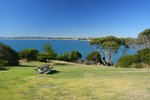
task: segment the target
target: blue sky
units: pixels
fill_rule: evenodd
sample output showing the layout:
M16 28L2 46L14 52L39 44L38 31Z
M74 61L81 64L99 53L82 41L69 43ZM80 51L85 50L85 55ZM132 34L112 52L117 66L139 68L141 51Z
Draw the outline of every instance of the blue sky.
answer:
M7 36L42 36L47 37L45 36L54 37L100 37L104 36L113 35L119 37L137 37L138 33L150 27L150 0L0 0L0 37Z

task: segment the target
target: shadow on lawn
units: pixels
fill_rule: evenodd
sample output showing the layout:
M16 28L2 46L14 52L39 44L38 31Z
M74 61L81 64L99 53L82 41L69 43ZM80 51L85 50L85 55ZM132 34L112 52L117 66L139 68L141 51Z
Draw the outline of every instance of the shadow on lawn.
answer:
M53 74L60 73L60 71L54 70L53 70L48 74Z
M26 65L20 65L17 67L34 67L36 66Z
M10 70L8 68L4 67L0 67L0 71L5 71Z
M61 66L68 66L72 64L62 63L54 63L54 65L58 66L56 65Z

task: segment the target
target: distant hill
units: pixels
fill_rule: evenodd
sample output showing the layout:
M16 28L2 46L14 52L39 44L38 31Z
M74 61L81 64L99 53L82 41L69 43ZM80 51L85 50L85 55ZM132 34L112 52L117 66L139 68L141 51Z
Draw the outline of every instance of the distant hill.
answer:
M93 39L91 38L82 38L68 37L0 37L0 39L13 40L83 40L87 41Z

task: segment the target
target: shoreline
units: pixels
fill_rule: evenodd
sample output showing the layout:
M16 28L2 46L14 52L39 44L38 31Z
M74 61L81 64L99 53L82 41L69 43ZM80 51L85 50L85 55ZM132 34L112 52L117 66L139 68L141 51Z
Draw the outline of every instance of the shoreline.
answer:
M34 41L39 40L67 40L65 41L69 40L82 41L92 41L90 40L86 40L74 39L0 39L1 40L36 40Z

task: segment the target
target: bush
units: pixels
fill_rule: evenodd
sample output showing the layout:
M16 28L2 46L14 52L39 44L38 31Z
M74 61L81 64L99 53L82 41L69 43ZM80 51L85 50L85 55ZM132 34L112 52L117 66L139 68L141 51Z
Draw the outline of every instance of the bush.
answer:
M150 49L146 48L145 49L139 50L137 53L137 55L140 61L140 63L150 64Z
M36 60L37 56L39 52L39 51L35 49L28 48L26 49L25 49L19 52L19 57L22 59L26 59L27 61L31 61Z
M98 51L92 51L94 52L90 52L86 57L86 60L90 62L91 63L98 64L96 63L103 62L101 60L101 56Z
M9 46L2 43L0 43L0 65L4 65L5 67L5 65L10 66L14 66L12 65L16 66L14 65L19 65L19 58L18 53Z
M62 61L64 60L64 55L57 55L56 59Z
M78 51L72 50L74 51L66 52L62 55L58 55L57 58L57 60L65 61L70 62L78 62L76 61L82 57L82 56Z
M121 67L126 67L124 68L128 67L132 67L130 66L135 63L139 63L139 60L137 56L135 55L125 55L121 57L120 57L117 63L117 65Z
M73 51L75 50L71 51L68 53L68 61L73 62L74 62L83 56L77 51Z

